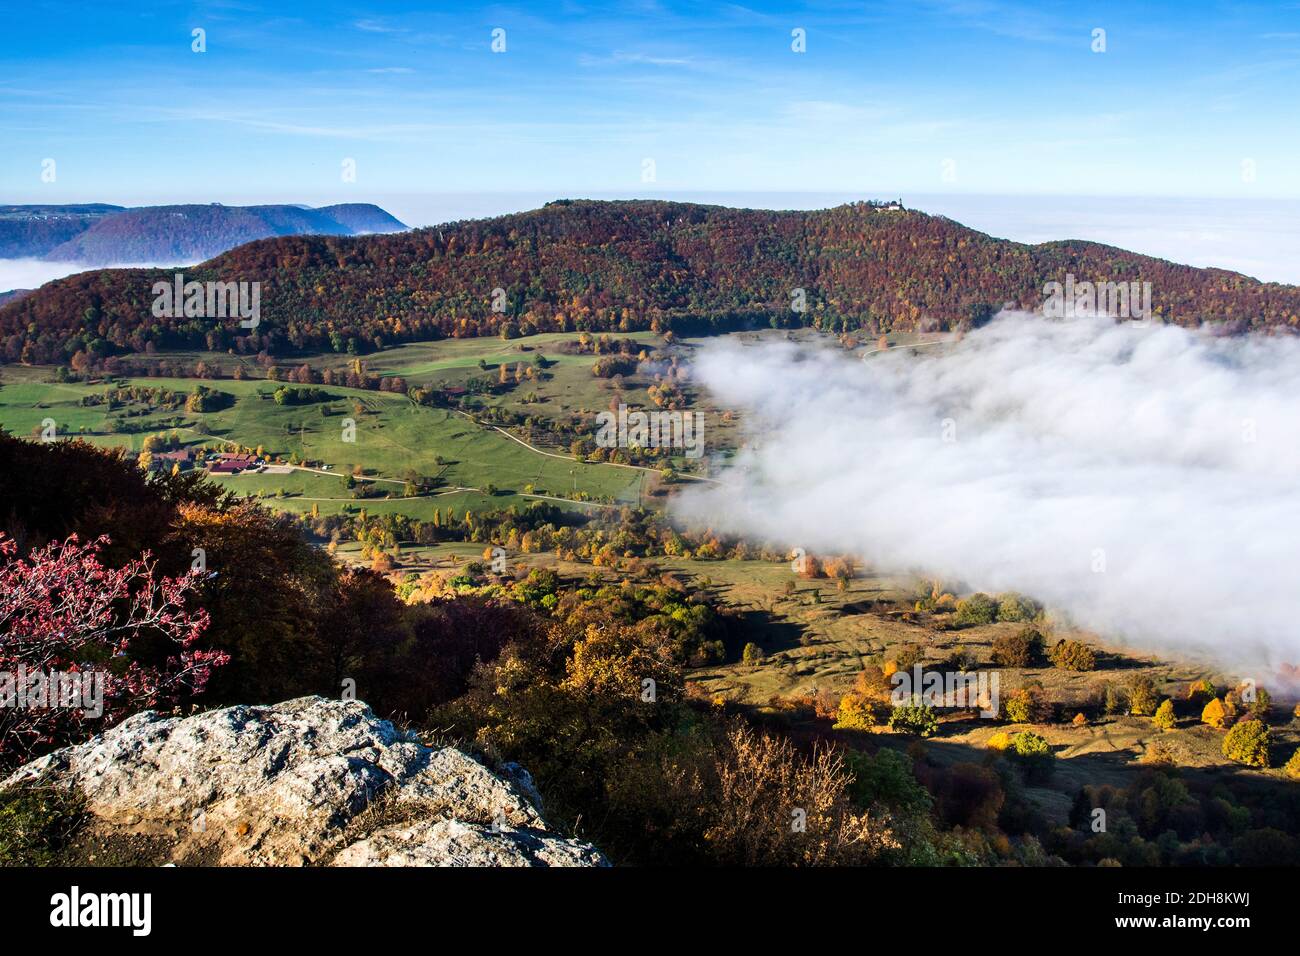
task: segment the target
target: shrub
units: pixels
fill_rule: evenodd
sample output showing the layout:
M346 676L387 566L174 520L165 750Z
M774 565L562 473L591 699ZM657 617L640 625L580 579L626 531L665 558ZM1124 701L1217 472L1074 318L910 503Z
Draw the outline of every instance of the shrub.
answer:
M1024 771L1028 781L1039 781L1051 775L1055 765L1055 756L1045 738L1036 733L1027 731L1013 735L1011 742L1010 752Z
M1000 752L1008 750L1012 744L1012 734L1006 731L999 731L990 737L987 741L985 745L987 749Z
M943 662L943 668L949 671L966 672L976 669L978 662L974 653L968 648L960 647L953 650Z
M1270 730L1261 720L1247 719L1236 724L1229 732L1222 743L1222 754L1230 759L1248 766L1263 768L1269 767L1269 748L1271 741Z
M1255 690L1253 699L1246 704L1246 712L1249 717L1267 722L1272 704L1271 696L1267 690L1261 687Z
M873 815L856 812L849 795L856 778L839 757L822 748L805 758L788 741L738 727L730 732L715 759L713 792L699 801L708 815L703 837L713 859L723 865L744 866L803 865L862 865L899 846L896 837ZM792 810L804 810L803 829L792 827Z
M889 719L889 727L896 732L925 737L933 735L938 730L938 720L933 708L921 703L919 698L914 698L912 702L894 707Z
M1088 720L1084 713L1078 711L1072 721L1072 724L1076 727L1081 727L1087 725Z
M1153 716L1161 698L1156 691L1154 681L1148 675L1137 675L1129 682L1129 698L1130 712L1135 715L1142 716Z
M1081 672L1094 671L1097 662L1095 652L1084 643L1076 640L1060 640L1054 647L1051 653L1051 659L1054 665L1060 669Z
M994 641L992 647L992 658L995 664L1004 667L1032 667L1041 661L1044 643L1041 633L1031 626L1013 634L999 635Z
M815 716L820 719L835 719L843 699L828 689L823 688L815 693L813 697L813 707Z
M1050 756L1052 752L1048 743L1044 737L1031 731L1026 731L1014 735L1012 739L1012 749L1017 756L1025 757Z
M1019 594L1011 592L998 595L996 617L999 622L1027 622L1032 620L1038 612L1038 606L1032 601Z
M875 755L853 751L846 756L846 766L855 778L851 790L854 801L860 806L868 808L882 804L892 810L918 814L928 813L934 803L931 795L918 781L913 773L911 757L892 749L882 747Z
M1191 703L1202 707L1218 695L1213 684L1204 678L1189 685L1186 697Z
M1178 765L1175 756L1164 740L1157 738L1151 741L1139 758L1138 763L1144 765L1170 767Z
M969 597L957 602L954 623L961 627L984 625L993 623L997 614L997 606L989 595L982 592L977 592Z
M742 652L742 663L748 666L755 666L764 659L765 654L761 647L752 642L747 642L744 646Z
M1223 698L1223 704L1226 715L1229 722L1233 721L1241 714L1242 708L1242 700L1239 690L1235 689L1228 691Z
M229 656L197 647L208 623L207 612L193 608L202 576L196 571L174 579L157 574L157 563L147 552L117 568L106 567L99 556L111 544L107 535L84 545L74 536L33 551L26 559L17 557L17 543L0 532L0 673L5 674L7 705L0 709L0 763L21 762L39 750L67 744L86 735L84 727L102 718L96 729L108 726L132 712L202 692L213 669L226 663ZM14 674L68 675L77 671L84 702L98 697L98 714L85 707L13 707ZM47 694L54 692L50 684L42 684Z
M858 674L854 684L853 692L859 695L872 698L878 701L888 700L891 694L892 685L885 670L874 665L868 665Z
M991 767L970 763L956 763L935 781L938 815L945 824L994 830L1006 797L999 774Z
M1300 779L1300 748L1297 749L1282 768L1286 776L1292 779Z
M1212 699L1202 710L1201 721L1206 724L1217 729L1224 729L1227 718L1227 714L1222 702L1217 697Z
M1167 730L1172 729L1175 725L1175 717L1173 707L1172 700L1166 699L1158 707L1152 719L1155 726L1163 730Z
M1040 723L1050 715L1050 705L1044 698L1041 690L1035 686L1028 686L1017 691L1008 698L1003 706L1003 717L1013 723Z
M898 649L893 658L897 670L910 671L916 664L924 662L924 649L916 644L907 644Z
M886 707L878 701L857 693L850 693L841 698L834 725L836 729L866 730L876 726L884 719Z

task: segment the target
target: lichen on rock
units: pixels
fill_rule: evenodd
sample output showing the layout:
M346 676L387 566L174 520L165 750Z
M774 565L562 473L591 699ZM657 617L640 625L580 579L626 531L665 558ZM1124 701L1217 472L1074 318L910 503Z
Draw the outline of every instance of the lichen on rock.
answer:
M541 814L539 797L527 772L515 765L503 767L501 776L454 747L431 747L374 715L364 703L306 697L271 706L235 706L180 718L146 710L87 742L59 750L21 767L0 784L0 790L23 786L70 788L83 800L92 827L101 834L142 836L167 849L165 862L234 865L495 866L600 866L608 863L594 846L550 832Z

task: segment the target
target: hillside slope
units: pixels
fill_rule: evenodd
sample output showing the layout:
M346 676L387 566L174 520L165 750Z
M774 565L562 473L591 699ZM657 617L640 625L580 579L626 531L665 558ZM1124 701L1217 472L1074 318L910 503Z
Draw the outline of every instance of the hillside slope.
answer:
M1039 308L1046 281L1150 281L1156 316L1186 326L1217 320L1233 330L1293 327L1300 321L1300 289L1221 270L1192 268L1090 242L1065 241L1033 246L996 239L942 217L855 204L811 212L762 211L655 201L560 201L535 211L390 235L355 238L288 237L246 244L187 271L187 278L261 282L262 325L251 333L210 319L156 319L150 314L151 286L165 274L137 269L84 274L53 283L0 311L0 353L5 361L61 362L80 349L94 357L146 348L209 347L242 351L349 348L365 351L397 342L539 331L668 329L688 333L809 324L828 330L886 331L962 327L981 322L1005 304ZM806 311L791 309L802 291Z

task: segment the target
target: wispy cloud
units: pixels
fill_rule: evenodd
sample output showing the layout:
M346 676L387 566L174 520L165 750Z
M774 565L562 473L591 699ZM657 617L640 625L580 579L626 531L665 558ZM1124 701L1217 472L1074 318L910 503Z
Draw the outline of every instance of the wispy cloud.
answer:
M656 66L690 66L695 62L689 57L656 56L648 53L624 51L615 51L611 58L613 62L620 63L645 64Z
M363 19L354 21L353 26L357 29L364 32L386 34L405 32L405 28L395 27L376 19Z

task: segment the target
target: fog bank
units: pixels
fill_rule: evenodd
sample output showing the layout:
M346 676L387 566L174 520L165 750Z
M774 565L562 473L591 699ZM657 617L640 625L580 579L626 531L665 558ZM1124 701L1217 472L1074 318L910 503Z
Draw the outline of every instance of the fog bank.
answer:
M720 404L740 410L749 442L726 475L727 487L689 490L674 506L684 518L722 530L826 552L851 552L884 569L915 570L986 591L1021 590L1067 613L1079 624L1139 645L1208 652L1233 665L1300 661L1300 592L1291 581L1300 551L1300 340L1214 338L1176 328L1087 319L1055 321L1006 313L954 345L914 353L900 349L859 360L837 349L720 340L701 349L694 374Z
M172 264L123 263L106 266L89 265L84 263L48 261L36 258L0 258L0 293L17 289L35 289L48 282L81 272L110 268L153 268L166 267Z

